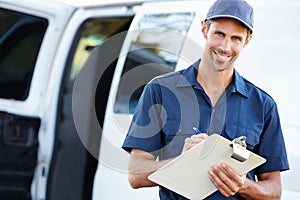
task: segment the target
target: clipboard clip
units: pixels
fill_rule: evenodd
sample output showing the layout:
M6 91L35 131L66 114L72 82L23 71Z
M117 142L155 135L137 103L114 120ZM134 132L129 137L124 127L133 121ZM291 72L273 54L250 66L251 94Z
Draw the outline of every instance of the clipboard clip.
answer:
M232 141L230 146L234 147L233 148L233 152L231 157L236 159L241 162L242 162L246 161L249 157L251 152L246 149L247 145L246 142L246 138L245 136L241 136L237 138L236 138Z

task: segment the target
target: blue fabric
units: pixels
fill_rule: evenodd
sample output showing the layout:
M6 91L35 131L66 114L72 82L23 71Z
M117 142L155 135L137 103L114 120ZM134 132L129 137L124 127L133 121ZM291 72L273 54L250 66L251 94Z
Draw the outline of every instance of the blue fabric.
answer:
M182 150L185 138L190 137L194 132L192 126L198 127L201 131L209 134L218 133L230 140L243 135L247 137L247 148L253 152L266 158L267 162L247 174L248 178L255 180L255 174L259 174L279 170L281 171L289 169L283 136L276 104L272 98L266 93L242 77L235 70L233 80L217 103L213 109L210 100L200 85L196 80L197 67L199 62L184 70L163 75L152 80L145 88L136 108L130 128L122 147L129 152L132 148L140 149L149 152L158 157L162 160L179 156ZM185 199L185 198L171 191L160 187L160 199ZM243 199L237 195L235 197L225 198L217 191L206 199Z
M247 27L252 31L253 31L254 19L254 15L252 6L250 4L243 0L217 0L211 7L208 12L206 17L206 21L208 19L213 19L223 17L232 18L239 21Z

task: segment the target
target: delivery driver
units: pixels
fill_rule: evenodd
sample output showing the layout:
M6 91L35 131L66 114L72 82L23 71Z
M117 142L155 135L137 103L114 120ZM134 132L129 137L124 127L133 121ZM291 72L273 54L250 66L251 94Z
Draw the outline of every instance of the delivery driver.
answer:
M147 84L136 108L134 116L123 146L126 151L130 152L129 175L129 182L133 188L156 186L147 177L158 169L195 145L204 140L211 134L217 133L230 140L237 137L241 134L247 136L247 149L265 158L267 162L246 174L242 176L238 175L228 164L213 165L207 173L211 181L218 190L206 198L215 200L220 199L280 199L282 190L280 176L280 172L289 169L283 136L276 104L269 95L245 79L235 70L234 65L236 59L252 38L253 26L253 8L245 0L217 0L208 11L206 19L202 23L202 36L206 41L201 59L189 67L181 71L169 73L156 78ZM159 195L162 200L180 200L187 199L172 191L160 186ZM204 133L195 135L192 129L194 125ZM170 179L176 180L176 175Z

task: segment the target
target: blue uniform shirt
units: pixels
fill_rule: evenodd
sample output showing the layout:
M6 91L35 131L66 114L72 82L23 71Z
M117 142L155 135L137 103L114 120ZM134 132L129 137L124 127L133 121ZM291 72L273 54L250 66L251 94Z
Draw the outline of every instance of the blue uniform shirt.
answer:
M209 134L218 133L230 140L243 135L247 137L247 149L267 159L266 163L249 172L247 175L250 179L255 180L255 175L267 172L277 171L281 171L289 169L284 141L277 108L276 104L272 98L266 93L239 75L235 69L234 74L234 78L214 107L211 106L210 100L199 83L196 81L197 69L199 62L182 71L169 73L156 78L146 85L135 111L132 122L125 140L122 146L127 152L134 148L149 152L156 156L161 160L175 157L181 154L185 138L190 137L194 132L192 127L198 127L201 131ZM185 198L165 188L160 187L160 199L165 200L176 199L180 200ZM227 199L218 191L205 199ZM234 197L228 199L242 199L237 193Z

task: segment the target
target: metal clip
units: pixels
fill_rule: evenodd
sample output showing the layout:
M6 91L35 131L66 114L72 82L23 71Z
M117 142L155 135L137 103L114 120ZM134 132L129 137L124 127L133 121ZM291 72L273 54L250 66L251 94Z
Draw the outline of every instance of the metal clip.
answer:
M250 155L250 151L249 151L245 148L247 147L246 142L246 137L244 136L240 136L239 138L235 138L232 142L231 145L233 148L233 153L231 157L232 157L242 162L243 162L248 159Z

